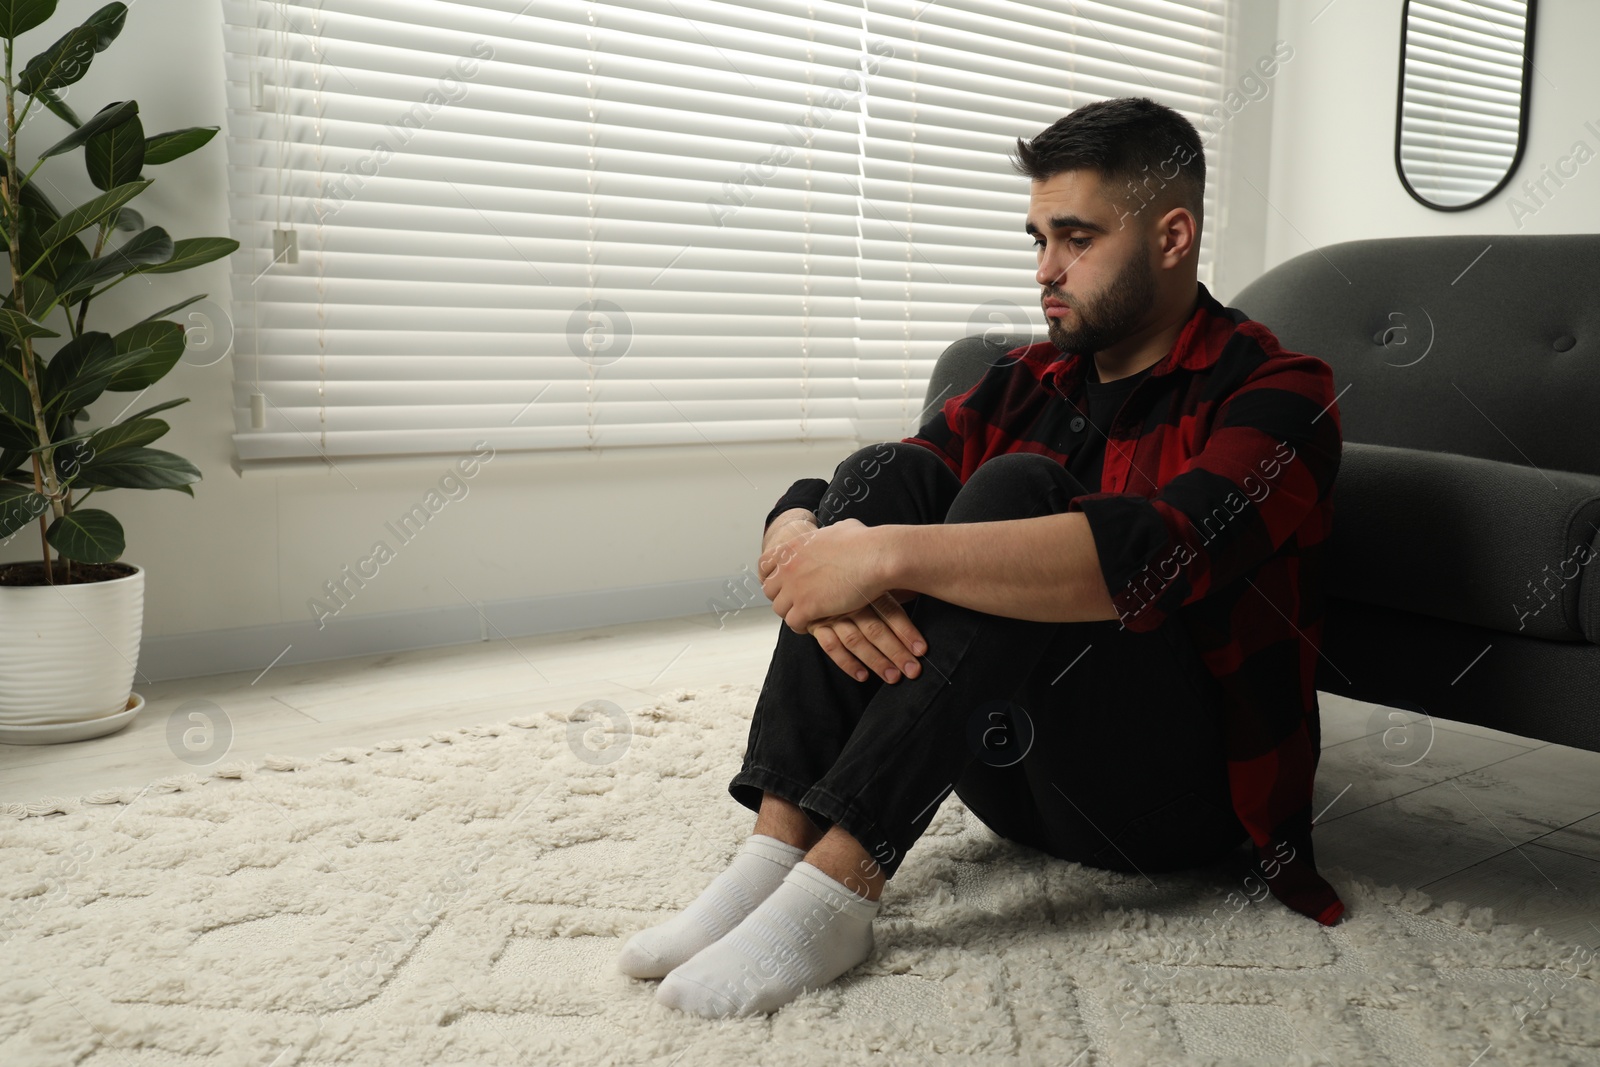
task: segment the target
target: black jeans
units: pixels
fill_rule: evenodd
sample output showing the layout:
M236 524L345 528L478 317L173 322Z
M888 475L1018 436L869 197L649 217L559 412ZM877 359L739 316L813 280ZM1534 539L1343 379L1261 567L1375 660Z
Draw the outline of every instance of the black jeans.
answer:
M959 606L922 593L907 608L927 644L919 675L889 684L871 672L863 683L838 668L811 634L796 634L779 620L777 645L754 711L743 764L727 788L739 803L758 811L764 790L796 804L823 831L836 823L857 839L890 878L951 790L996 834L1062 858L1112 870L1148 872L1194 866L1218 859L1249 836L1232 810L1223 746L1222 693L1175 616L1152 632L1130 632L1118 620L1048 623L1003 617ZM1086 489L1058 462L1035 453L1008 453L989 459L963 484L935 454L920 445L892 441L858 450L838 466L818 518L823 526L850 516L866 525L983 522L1057 514Z

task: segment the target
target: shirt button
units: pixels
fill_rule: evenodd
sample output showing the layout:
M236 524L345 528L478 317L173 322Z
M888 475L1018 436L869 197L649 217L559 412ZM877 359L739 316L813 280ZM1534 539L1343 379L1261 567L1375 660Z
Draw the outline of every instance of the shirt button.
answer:
M1069 426L1072 432L1076 433L1082 431L1086 422L1085 418L1081 416L1076 416L1071 419Z

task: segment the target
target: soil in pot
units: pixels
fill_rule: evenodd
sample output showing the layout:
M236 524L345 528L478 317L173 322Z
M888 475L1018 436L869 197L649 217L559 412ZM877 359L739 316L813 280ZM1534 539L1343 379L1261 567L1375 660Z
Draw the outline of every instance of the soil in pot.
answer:
M53 564L54 584L83 584L108 581L124 578L136 573L137 568L129 564L116 561L96 564L76 563L71 565L69 578L67 561L55 560ZM42 561L33 560L0 565L0 586L41 586L49 584Z

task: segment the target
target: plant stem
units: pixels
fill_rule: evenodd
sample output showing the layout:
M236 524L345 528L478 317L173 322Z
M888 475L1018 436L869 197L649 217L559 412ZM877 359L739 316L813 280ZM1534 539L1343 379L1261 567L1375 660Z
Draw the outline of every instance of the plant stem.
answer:
M38 518L41 542L41 547L48 584L54 585L53 573L51 563L45 518L42 513ZM32 461L35 486L35 491L40 492L42 488L41 481L39 453L32 453L30 457Z
M1 180L7 213L12 222L9 255L13 284L13 299L19 314L27 315L25 287L21 279L22 223L20 216L20 187L16 182L16 124L15 93L12 79L13 57L12 43L8 38L5 49L5 90L7 119L6 176ZM53 462L53 455L39 383L34 373L34 357L31 338L21 338L23 372L29 394L38 442L45 450L34 453L35 490L47 496L54 517L59 520L64 513ZM44 566L49 584L55 584L48 542L44 537L44 518L40 516Z
M40 532L42 553L48 585L55 585L48 543L46 539L46 523L42 514L38 520Z
M95 294L91 291L84 299L79 307L79 313L76 328L72 332L74 337L81 336L84 328L87 311L90 301ZM97 258L101 255L106 237L110 228L110 224L103 222L100 226L95 248L91 258ZM71 312L67 309L67 316L70 328L71 324Z

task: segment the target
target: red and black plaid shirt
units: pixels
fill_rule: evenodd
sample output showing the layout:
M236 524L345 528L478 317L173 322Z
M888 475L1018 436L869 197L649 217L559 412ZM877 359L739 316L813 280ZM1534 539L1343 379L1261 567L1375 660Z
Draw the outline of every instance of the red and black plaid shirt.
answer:
M1280 901L1328 926L1337 921L1345 906L1316 869L1310 838L1313 783L1320 734L1315 675L1323 619L1326 554L1332 519L1331 491L1340 460L1342 439L1331 368L1313 356L1283 350L1269 329L1217 301L1201 283L1194 312L1170 351L1129 394L1108 431L1099 491L1076 497L1068 505L1088 518L1105 582L1124 627L1145 632L1177 618L1225 694L1226 749L1233 807L1254 842L1257 872ZM950 399L907 441L929 447L964 483L988 458L1015 451L1037 452L1066 463L1064 423L1077 413L1090 357L1045 342L1014 349L966 392ZM799 482L774 513L805 495Z

